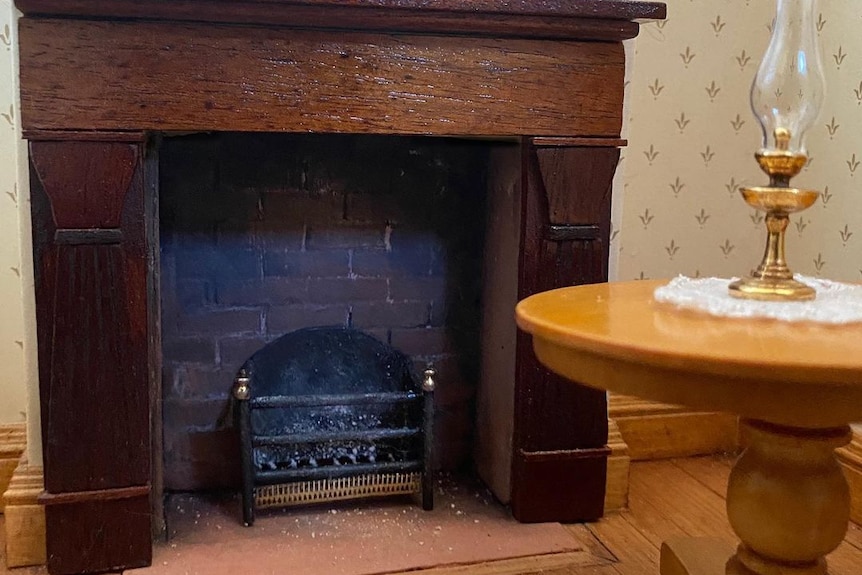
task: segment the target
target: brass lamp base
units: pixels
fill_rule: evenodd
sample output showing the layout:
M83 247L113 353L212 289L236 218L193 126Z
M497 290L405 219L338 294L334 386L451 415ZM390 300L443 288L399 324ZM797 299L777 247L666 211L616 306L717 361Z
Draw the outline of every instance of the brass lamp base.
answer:
M753 187L740 190L747 204L766 213L767 242L763 260L750 277L730 283L729 294L735 298L768 301L803 301L815 299L816 293L813 288L793 279L793 274L785 262L785 232L789 222L789 214L804 210L813 205L819 195L817 191L799 189L787 187Z
M816 299L816 291L812 287L792 279L784 279L772 280L750 277L732 282L729 286L729 294L734 297L742 299L748 299L764 301L807 301Z

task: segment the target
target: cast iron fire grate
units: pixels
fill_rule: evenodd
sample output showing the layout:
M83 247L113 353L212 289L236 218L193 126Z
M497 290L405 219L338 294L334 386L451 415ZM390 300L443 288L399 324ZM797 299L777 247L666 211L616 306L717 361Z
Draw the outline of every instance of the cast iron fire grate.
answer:
M234 383L235 417L241 437L243 523L252 526L256 509L390 495L420 493L424 510L433 508L432 440L434 369L426 369L421 385L415 376L410 358L360 330L337 327L304 328L284 335L253 354L240 369Z

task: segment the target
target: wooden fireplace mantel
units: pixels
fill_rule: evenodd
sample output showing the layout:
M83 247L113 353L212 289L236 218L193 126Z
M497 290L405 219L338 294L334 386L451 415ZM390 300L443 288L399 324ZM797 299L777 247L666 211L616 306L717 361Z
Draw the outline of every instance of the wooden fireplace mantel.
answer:
M610 0L148 0L16 0L24 16L19 22L22 125L30 145L40 389L43 431L48 567L53 574L97 572L147 565L152 556L151 494L159 492L158 432L160 387L157 270L158 133L182 131L225 131L413 134L504 138L519 142L508 171L519 194L517 297L569 284L607 279L611 182L619 155L625 61L622 40L636 36L639 19L665 17L664 4ZM605 395L566 383L540 369L525 338L517 341L511 378L515 381L511 498L515 515L524 520L593 518L601 514L607 446Z

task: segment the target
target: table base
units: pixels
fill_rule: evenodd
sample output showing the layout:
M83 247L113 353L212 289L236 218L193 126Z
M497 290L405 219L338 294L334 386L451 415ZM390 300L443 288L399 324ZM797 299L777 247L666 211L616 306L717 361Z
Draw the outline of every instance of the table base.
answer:
M741 543L736 550L723 541L711 539L674 539L663 544L661 554L661 575L827 575L825 556L836 548L844 538L849 521L850 498L848 486L833 451L849 442L851 434L848 426L828 429L807 429L774 425L763 421L744 420L741 425L749 443L731 471L727 497L728 518Z

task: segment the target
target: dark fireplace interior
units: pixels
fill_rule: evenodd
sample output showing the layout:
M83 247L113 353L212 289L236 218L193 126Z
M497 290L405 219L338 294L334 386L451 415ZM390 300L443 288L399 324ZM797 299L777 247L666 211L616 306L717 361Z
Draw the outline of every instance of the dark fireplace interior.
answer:
M434 465L442 470L469 470L473 447L476 391L479 377L479 333L488 151L504 144L461 139L384 136L219 133L166 137L160 149L160 224L163 363L164 491L238 489L240 478L238 441L228 413L228 396L238 369L255 351L288 332L312 326L344 326L364 331L410 356L418 374L430 363L437 371Z

